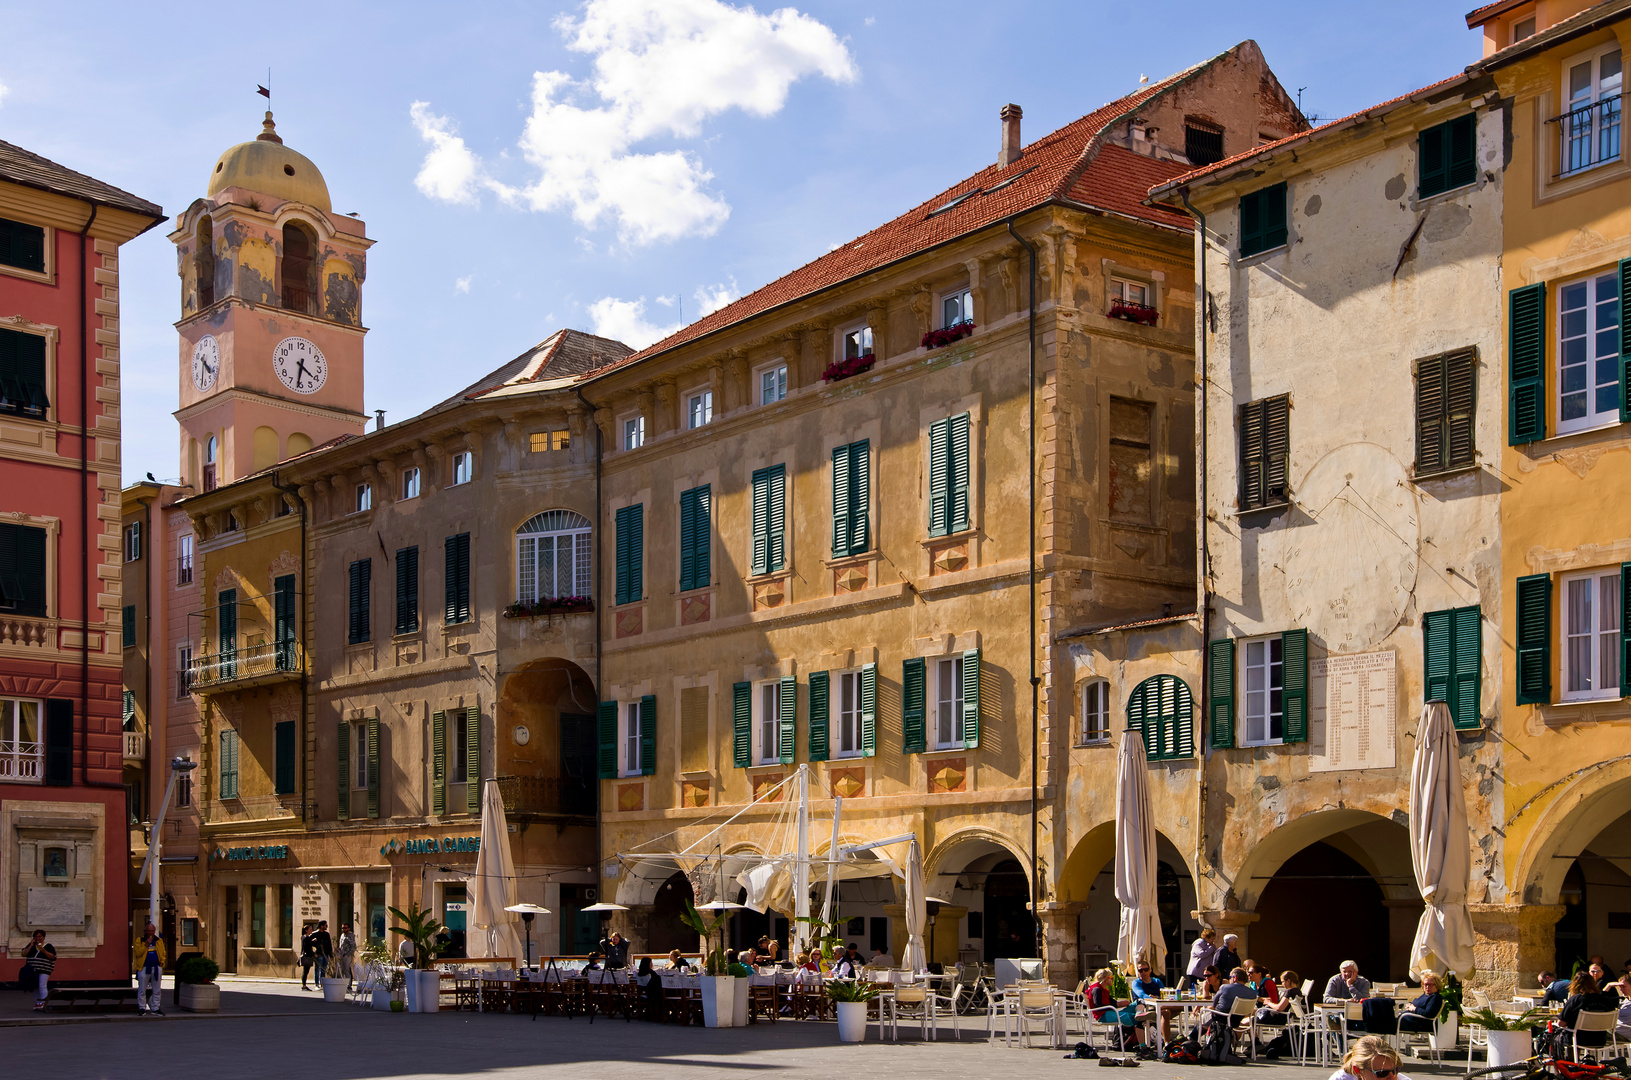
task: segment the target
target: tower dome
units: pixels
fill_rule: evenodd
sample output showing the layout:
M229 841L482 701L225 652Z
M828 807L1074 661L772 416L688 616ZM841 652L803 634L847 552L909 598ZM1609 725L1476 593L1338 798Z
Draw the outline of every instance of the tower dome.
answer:
M271 111L266 111L262 132L255 140L232 146L220 156L211 174L206 193L212 196L229 187L240 187L282 200L302 203L326 212L332 211L328 188L318 168L305 156L283 145L281 138L276 134Z

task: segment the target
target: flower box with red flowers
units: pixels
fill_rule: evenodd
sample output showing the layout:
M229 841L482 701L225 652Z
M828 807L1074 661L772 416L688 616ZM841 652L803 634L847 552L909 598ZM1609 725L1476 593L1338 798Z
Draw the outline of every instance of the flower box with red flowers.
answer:
M545 615L564 614L595 611L592 598L584 596L564 596L552 598L542 598L531 603L519 602L511 603L502 611L506 618L527 618Z
M1152 326L1158 321L1159 311L1154 307L1128 301L1115 300L1107 317L1138 323L1143 325Z
M966 321L939 329L931 330L924 335L921 341L922 347L926 349L937 349L953 343L972 334L976 326L972 321Z
M870 352L863 355L833 362L822 372L822 377L825 382L836 382L866 372L874 366L875 354Z

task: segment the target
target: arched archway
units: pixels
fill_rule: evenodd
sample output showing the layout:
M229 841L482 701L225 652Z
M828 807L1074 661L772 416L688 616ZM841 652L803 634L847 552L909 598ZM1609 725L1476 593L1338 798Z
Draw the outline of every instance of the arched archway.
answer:
M1066 862L1058 884L1059 900L1086 905L1077 916L1077 980L1087 976L1114 959L1120 930L1120 907L1114 892L1115 822L1106 820L1088 831L1077 843ZM1190 945L1201 930L1192 913L1197 907L1193 872L1186 858L1168 836L1157 831L1157 903L1168 955L1165 969L1157 974L1171 987L1183 972Z
M948 900L951 911L965 911L954 932L945 911L937 918L934 961L948 964L964 958L986 962L1002 957L1038 955L1036 924L1030 909L1031 894L1028 858L1001 835L985 829L962 830L937 846L925 861L925 885L927 894Z

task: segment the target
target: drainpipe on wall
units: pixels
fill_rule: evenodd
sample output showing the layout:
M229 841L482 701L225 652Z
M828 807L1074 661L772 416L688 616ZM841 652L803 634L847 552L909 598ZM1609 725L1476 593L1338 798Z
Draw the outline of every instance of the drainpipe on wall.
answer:
M1038 861L1040 724L1039 719L1039 685L1037 654L1036 508L1036 403L1035 380L1036 358L1036 293L1037 269L1036 248L1017 234L1011 217L1006 223L1010 235L1027 251L1029 259L1028 333L1028 515L1029 679L1031 697L1031 733L1032 737L1030 835L1031 907L1039 956L1046 957L1045 932L1040 914L1040 885Z
M589 412L589 426L594 430L595 446L595 504L594 535L597 545L602 540L602 482L603 436L594 418L595 408L584 396L580 387L574 387L573 392ZM591 580L592 600L595 611L595 688L597 708L601 699L602 673L602 575L601 560L596 558ZM593 869L597 894L604 880L601 860L603 852L603 813L596 812L596 855Z

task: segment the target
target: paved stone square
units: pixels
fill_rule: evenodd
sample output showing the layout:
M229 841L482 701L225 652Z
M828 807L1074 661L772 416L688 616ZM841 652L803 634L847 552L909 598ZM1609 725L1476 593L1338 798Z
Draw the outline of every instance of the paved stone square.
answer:
M209 1017L167 1011L163 1018L132 1017L70 1020L0 1029L0 1074L16 1077L94 1080L176 1076L324 1080L466 1076L603 1080L610 1077L679 1077L695 1080L762 1074L789 1079L886 1075L892 1080L1055 1080L1112 1075L1092 1061L1066 1060L1062 1050L1010 1047L986 1042L984 1017L964 1018L961 1041L952 1041L949 1029L933 1044L905 1034L899 1043L878 1043L874 1025L862 1046L839 1045L834 1023L787 1021L722 1031L634 1022L444 1012L432 1015L388 1014L357 1006L328 1004L288 983L223 983L223 1013ZM1324 1080L1332 1070L1273 1062L1224 1069L1145 1063L1139 1067L1145 1080ZM1412 1066L1409 1074L1460 1075L1460 1066L1431 1069ZM0 1022L20 1017L9 993Z

